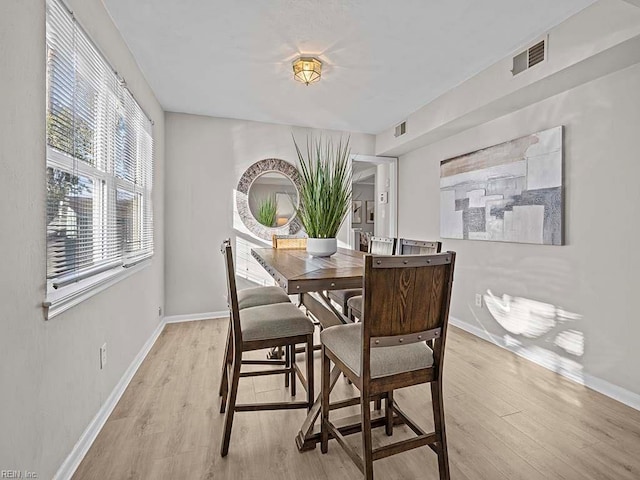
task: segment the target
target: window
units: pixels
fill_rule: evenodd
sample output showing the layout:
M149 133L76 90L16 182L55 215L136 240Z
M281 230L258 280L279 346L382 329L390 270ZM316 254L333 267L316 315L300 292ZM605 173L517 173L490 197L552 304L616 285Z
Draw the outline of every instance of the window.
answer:
M101 55L72 15L59 0L48 0L47 5L47 154L46 162L47 178L46 232L47 238L47 307L51 308L55 302L77 298L79 290L85 291L151 257L153 253L152 185L153 155L152 124L119 77Z

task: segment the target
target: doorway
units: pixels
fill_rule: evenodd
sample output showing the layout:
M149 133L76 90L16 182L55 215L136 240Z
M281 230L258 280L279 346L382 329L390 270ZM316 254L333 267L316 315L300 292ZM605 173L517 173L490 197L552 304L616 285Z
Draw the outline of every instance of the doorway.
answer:
M353 191L352 206L342 227L339 237L339 243L346 247L357 250L366 248L368 236L397 237L397 158L356 155L352 155L351 160L352 182Z

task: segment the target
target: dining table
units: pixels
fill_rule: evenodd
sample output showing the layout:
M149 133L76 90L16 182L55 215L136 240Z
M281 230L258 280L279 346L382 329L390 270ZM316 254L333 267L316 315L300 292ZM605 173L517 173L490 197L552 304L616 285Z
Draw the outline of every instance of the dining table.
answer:
M330 290L361 288L364 274L364 252L340 248L335 254L328 257L314 257L309 255L305 249L254 248L251 255L271 276L277 284L289 295L300 294L300 303L318 322L321 329L353 322L330 302L326 292ZM321 410L321 392L308 413L295 439L298 449L302 451L313 449L320 440L320 426L315 424ZM342 419L335 425L344 436L361 430L360 414ZM384 413L374 412L372 416L372 427L384 425L385 420ZM331 372L330 381L331 389L340 376L339 368L334 367ZM359 397L338 402L340 406L359 405L360 401Z

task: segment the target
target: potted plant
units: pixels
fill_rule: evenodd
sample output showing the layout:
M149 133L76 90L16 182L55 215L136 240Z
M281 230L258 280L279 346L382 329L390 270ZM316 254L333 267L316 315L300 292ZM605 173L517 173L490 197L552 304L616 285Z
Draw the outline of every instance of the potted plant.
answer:
M300 149L294 137L294 142L298 158L298 169L300 175L298 217L308 236L307 250L310 255L319 257L330 256L337 251L337 234L351 206L352 186L349 164L350 147L348 138L335 143L330 139L307 138L306 156Z

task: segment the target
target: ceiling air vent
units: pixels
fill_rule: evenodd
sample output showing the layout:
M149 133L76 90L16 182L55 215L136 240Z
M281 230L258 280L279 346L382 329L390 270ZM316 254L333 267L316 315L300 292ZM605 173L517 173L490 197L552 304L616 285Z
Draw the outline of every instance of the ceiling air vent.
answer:
M401 123L395 127L395 134L394 134L396 138L406 133L406 121Z
M544 61L546 56L546 40L542 40L526 50L513 57L513 68L511 71L514 76Z

